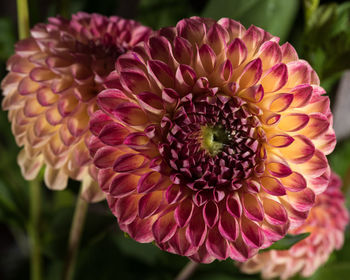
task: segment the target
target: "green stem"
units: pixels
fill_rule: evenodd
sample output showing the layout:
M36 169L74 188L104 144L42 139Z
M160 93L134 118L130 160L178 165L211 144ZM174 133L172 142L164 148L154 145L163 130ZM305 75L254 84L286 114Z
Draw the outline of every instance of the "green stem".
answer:
M30 182L30 219L28 225L28 232L31 251L31 260L30 258L31 263L30 268L31 266L31 280L42 280L41 257L41 253L39 231L39 227L41 204L41 179L35 179Z
M65 280L72 280L74 276L75 266L80 242L82 233L87 212L88 208L88 203L81 198L82 186L77 200L73 218L69 239L68 250L65 264L65 268L63 278Z
M176 280L186 280L190 279L190 278L197 268L199 264L191 261L189 261L186 265L180 272L175 279Z
M28 5L27 0L17 0L17 19L18 27L19 39L23 39L29 37L29 16Z

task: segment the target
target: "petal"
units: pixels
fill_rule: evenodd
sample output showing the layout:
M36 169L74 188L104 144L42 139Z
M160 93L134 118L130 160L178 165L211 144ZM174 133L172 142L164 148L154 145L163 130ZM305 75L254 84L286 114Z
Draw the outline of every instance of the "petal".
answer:
M294 142L294 138L286 134L282 134L280 135L275 135L269 138L267 143L273 147L278 148L282 148L287 147L293 143Z
M282 94L280 95L272 101L269 107L269 111L270 110L273 112L282 112L286 110L291 104L293 101L294 95L292 94Z
M105 112L110 114L113 115L116 108L121 104L128 102L128 98L124 93L119 90L113 89L107 89L102 91L98 94L97 101L98 106Z
M160 173L158 172L152 171L142 175L138 183L137 189L138 193L147 193L153 190L159 183L162 177Z
M292 175L292 170L286 165L281 163L275 162L271 162L267 164L266 168L271 175L276 177L281 178L289 176L291 173Z
M265 176L266 177L261 177L260 181L263 188L267 193L276 196L282 196L286 194L286 190L278 179L273 177Z
M226 30L220 25L216 23L214 23L210 28L207 33L207 41L210 46L216 54L218 54L223 50L225 46L229 36Z
M282 52L277 42L271 41L265 41L261 46L259 50L258 56L261 58L264 71L268 69L281 62L282 56Z
M198 53L199 53L200 61L206 73L208 74L212 73L213 70L215 66L216 61L216 57L215 53L209 45L205 44L201 46Z
M203 217L206 224L209 228L212 228L217 222L219 218L219 209L216 203L212 201L210 201L206 203L203 208Z
M231 194L233 195L228 195L226 201L226 208L227 210L233 217L238 218L242 215L242 207L238 194Z
M243 70L241 77L239 78L239 82L240 88L246 88L250 87L254 85L259 81L262 74L262 64L260 58L256 58L258 59L253 60L247 64Z
M209 230L208 235L206 242L206 247L209 253L219 260L223 260L227 258L229 253L228 246L228 242L222 237L216 227L213 229Z
M239 92L239 96L249 101L254 103L258 103L263 99L264 95L264 90L262 86L260 85L257 85L250 87Z
M320 113L314 113L309 115L310 118L308 123L307 126L302 129L299 133L305 135L311 139L320 137L322 135L327 132L330 126L330 122L329 122L327 117L324 115Z
M129 130L125 127L118 123L113 122L105 125L101 130L98 136L101 141L105 144L110 146L114 146L122 144L125 138L129 133Z
M298 192L291 192L287 191L288 199L289 202L293 207L295 210L300 211L304 212L310 210L313 205L314 205L315 201L315 194L311 189L307 188L304 189Z
M198 20L190 19L183 19L178 22L176 26L177 31L179 35L180 36L186 39L192 43L192 45L196 44L197 43L199 44L202 40L205 34L205 25L199 21Z
M155 213L160 206L162 201L163 193L160 191L152 192L144 195L139 201L138 206L138 213L139 217L143 219L149 217Z
M146 162L147 162L146 158L142 155L140 154L136 154L128 153L120 156L116 159L113 166L113 170L116 172L127 172L136 170L145 166Z
M154 224L153 223L152 229L155 239L157 243L163 243L169 240L175 233L178 227L174 218L174 212L170 212L158 218Z
M202 215L202 211L199 209L195 209L192 215L192 217L186 231L186 236L189 242L193 244L193 245L197 247L202 245L206 238L207 228Z
M187 226L192 216L193 211L194 207L193 203L192 203L191 199L187 199L187 200L180 202L178 206L175 211L175 219L178 226L182 228L183 227Z
M288 72L287 67L285 64L281 63L277 64L270 69L262 79L261 82L262 85L265 93L273 92L277 91L283 87L287 82L288 78Z
M287 223L288 219L288 215L285 209L282 204L279 203L274 200L266 198L264 198L263 201L263 205L265 216L265 220L266 218L267 222L273 225L281 225Z
M244 62L247 56L247 49L245 45L241 39L237 38L235 39L234 39L230 45L228 45L226 53L227 58L231 63L233 68L235 68L242 64L243 60Z
M285 158L293 162L294 163L302 163L307 161L312 158L315 152L315 148L311 140L310 140L304 136L300 135L298 135L294 137L294 142L290 145L287 147L280 149L281 152Z
M247 245L252 247L255 248L259 248L263 245L264 237L263 233L260 227L252 221L242 216L241 221L241 231L242 237L244 241Z
M68 181L68 177L63 170L64 169L54 169L49 166L46 166L44 176L44 180L46 185L49 189L56 190L61 190L66 188Z
M133 239L134 239L138 242L143 243L148 243L153 241L154 239L152 232L153 219L152 218L145 219L141 219L137 218L131 223L127 225L127 231Z
M307 175L314 178L320 176L329 168L327 159L324 154L320 151L319 150L315 150L315 152L310 160L301 165L300 166L301 169L303 174Z
M288 176L280 179L284 187L289 191L297 191L295 192L301 191L301 190L306 188L307 184L305 178L300 174L296 172L293 172Z
M192 245L186 238L185 229L179 229L174 235L168 242L169 244L176 254L179 254L183 256L189 256L194 254L197 250L197 248Z
M136 192L136 188L140 177L136 175L128 174L117 174L119 175L115 176L111 183L109 187L109 194L113 196L118 198L130 195L132 193Z
M220 234L226 239L230 241L235 241L237 238L239 234L239 225L236 218L233 218L227 211L223 211L223 212L220 217L218 227Z
M156 114L160 114L164 109L162 99L157 95L153 93L147 92L143 92L139 94L138 93L137 98L141 107L146 110L152 113Z
M173 50L174 57L178 62L180 64L191 64L190 61L191 63L193 57L193 53L192 46L190 42L184 38L180 37L177 36L176 38L175 36Z
M308 104L312 96L313 89L312 86L311 86L307 84L303 84L305 85L300 85L295 87L291 92L294 96L293 101L291 105L292 107L299 108L304 106Z
M297 53L294 48L290 43L287 42L281 46L282 56L282 61L283 63L287 63L289 62L298 60L298 56Z
M151 86L149 81L145 75L140 73L141 72L129 71L125 70L120 73L120 81L124 88L128 90L133 94L136 95L140 93L146 91L150 91L151 93Z
M246 217L251 220L256 221L262 221L264 218L264 211L261 203L257 196L253 194L246 193L242 195L242 199L243 209Z
M285 115L283 116L280 121L278 125L279 128L287 132L294 132L299 130L303 128L308 124L309 120L309 116L305 114L299 113L289 113L291 114Z
M137 208L138 206L139 196L131 195L130 196L126 196L122 198L117 199L117 201L114 208L110 206L110 207L115 216L118 218L118 222L122 224L128 224L132 223L135 219L138 213Z
M149 121L147 116L142 110L139 106L133 103L125 103L121 104L115 109L114 114L117 117L123 122L131 126L139 126L144 125Z
M147 63L149 72L159 83L159 85L164 87L167 88L173 88L174 86L174 74L172 70L168 65L161 61L157 60L149 60Z

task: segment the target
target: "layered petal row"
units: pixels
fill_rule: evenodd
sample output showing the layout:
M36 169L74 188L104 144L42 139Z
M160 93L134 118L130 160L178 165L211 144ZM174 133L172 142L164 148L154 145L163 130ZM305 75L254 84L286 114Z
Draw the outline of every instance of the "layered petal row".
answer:
M31 36L27 39L17 42L15 49L15 54L8 60L7 67L9 72L2 82L4 98L2 105L3 109L9 111L8 115L12 125L12 131L19 146L23 147L18 156L18 160L23 176L29 180L35 178L42 166L46 166L44 178L47 186L52 189L62 189L66 187L68 178L83 181L83 197L90 201L100 200L103 196L93 177L94 170L86 144L90 135L88 123L91 115L97 109L96 100L97 93L103 89L102 84L105 78L113 69L115 59L129 49L146 39L150 34L151 30L134 21L115 17L108 18L97 14L88 14L79 12L67 20L60 17L50 18L48 24L37 24L31 31Z
M112 72L105 82L106 89L98 95L99 110L91 117L90 128L94 136L90 139L89 148L98 172L98 181L121 228L139 242L155 242L161 249L188 257L195 261L207 263L217 259L231 258L240 261L248 260L261 249L284 237L290 228L297 228L305 221L317 195L323 192L328 184L330 171L326 156L334 149L335 139L328 97L324 96L316 73L306 61L300 60L291 44L278 45L279 39L255 26L245 29L239 22L224 18L217 21L194 17L182 20L174 27L161 29L144 44L119 57Z
M281 279L287 279L292 277L299 273L302 277L309 277L322 265L326 262L333 251L342 247L344 240L344 231L349 219L349 215L345 206L344 197L340 189L341 185L341 181L337 175L332 173L330 182L326 191L317 197L315 206L311 209L309 217L301 227L290 231L290 234L299 234L308 232L311 233L308 237L294 245L288 250L273 250L262 252L239 266L244 273L256 273L261 272L263 278L268 279L278 277Z

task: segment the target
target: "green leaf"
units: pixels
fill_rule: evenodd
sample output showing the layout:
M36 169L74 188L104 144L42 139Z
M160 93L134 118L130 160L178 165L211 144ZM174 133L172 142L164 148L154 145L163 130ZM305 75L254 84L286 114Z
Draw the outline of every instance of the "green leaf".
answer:
M282 41L286 40L298 11L299 4L298 0L283 1L277 0L234 0L236 1L228 0L210 0L202 14L202 16L218 19L224 17L228 17L241 22L244 26L248 27L253 24L266 30L272 34L280 37Z
M279 250L287 250L297 243L306 238L311 234L309 233L301 233L303 234L293 235L287 234L284 238L276 242L269 247L260 251Z

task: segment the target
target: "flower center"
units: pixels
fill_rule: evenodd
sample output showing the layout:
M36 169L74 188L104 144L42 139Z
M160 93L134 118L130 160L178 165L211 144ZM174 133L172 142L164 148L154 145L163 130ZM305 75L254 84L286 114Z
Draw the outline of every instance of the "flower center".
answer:
M214 156L218 154L222 149L224 145L225 145L229 142L230 138L229 132L228 134L223 127L219 126L209 127L211 126L202 126L201 130L202 142L202 148L204 148L210 155Z
M186 186L193 190L214 189L237 189L242 187L244 180L253 176L259 168L255 168L262 160L260 150L262 146L257 129L260 125L258 118L249 109L241 99L234 97L212 95L195 97L189 94L181 100L171 119L167 116L163 117L162 126L163 139L159 146L160 153L171 170L170 177L174 183Z

